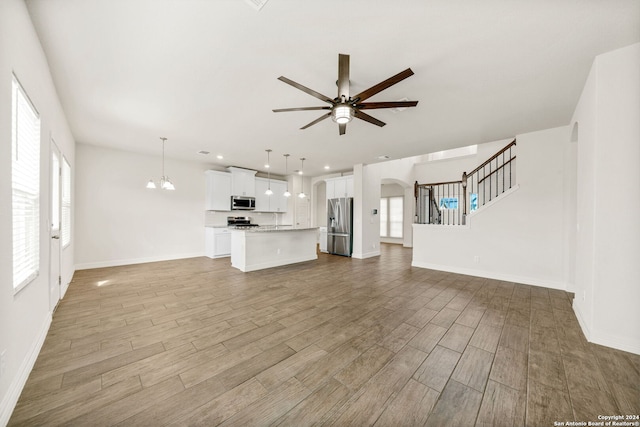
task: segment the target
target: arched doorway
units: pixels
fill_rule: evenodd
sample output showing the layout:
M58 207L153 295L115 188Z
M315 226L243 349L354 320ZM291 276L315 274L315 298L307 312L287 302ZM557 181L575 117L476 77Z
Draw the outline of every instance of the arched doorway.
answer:
M413 194L413 185L394 178L382 178L381 180L379 217L381 222L380 229L380 239L381 243L390 243L401 244L405 247L412 247L412 228L415 206Z

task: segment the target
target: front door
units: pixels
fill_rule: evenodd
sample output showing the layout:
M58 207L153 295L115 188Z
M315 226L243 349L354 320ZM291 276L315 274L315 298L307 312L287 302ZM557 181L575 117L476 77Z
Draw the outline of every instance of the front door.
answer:
M61 241L60 237L61 211L61 161L62 157L60 151L52 138L51 143L51 181L50 196L50 220L49 224L50 228L50 260L49 291L50 311L54 311L60 299L61 291Z

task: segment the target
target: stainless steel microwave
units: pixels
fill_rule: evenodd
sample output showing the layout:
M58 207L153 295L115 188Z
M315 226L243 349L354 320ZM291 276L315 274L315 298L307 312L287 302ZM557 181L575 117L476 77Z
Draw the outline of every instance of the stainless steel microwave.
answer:
M231 196L231 210L255 210L255 197L237 196Z

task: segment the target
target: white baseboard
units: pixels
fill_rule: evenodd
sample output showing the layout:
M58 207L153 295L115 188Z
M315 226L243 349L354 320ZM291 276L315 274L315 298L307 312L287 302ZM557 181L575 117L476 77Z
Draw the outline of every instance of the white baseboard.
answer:
M39 333L21 364L16 375L12 380L8 390L6 394L0 403L0 425L5 426L7 425L17 402L31 372L46 338L52 320L51 313L46 318Z
M590 342L608 347L635 354L640 356L640 342L636 340L632 340L627 337L623 337L615 336L608 334L604 334L597 331L594 331L591 336Z
M74 265L76 270L82 270L96 268L100 268L120 266L138 264L182 259L206 256L204 252L196 252L198 253L178 254L152 257L148 257L132 259L101 261L78 264Z
M413 260L411 265L414 267L424 268L442 271L492 279L548 288L566 291L566 284L562 282L524 276L514 275L496 272L489 272L481 270L452 266L427 263Z
M572 306L575 315L583 333L587 341L591 342L591 331L589 327L589 324L582 311L578 303L577 299L574 299Z
M380 251L378 250L376 251L375 251L359 254L361 253L354 253L352 254L352 258L360 259L364 259L373 257L380 256Z
M579 306L574 299L573 310L584 335L587 340L592 343L640 355L640 341L628 338L606 334L596 331L592 331Z

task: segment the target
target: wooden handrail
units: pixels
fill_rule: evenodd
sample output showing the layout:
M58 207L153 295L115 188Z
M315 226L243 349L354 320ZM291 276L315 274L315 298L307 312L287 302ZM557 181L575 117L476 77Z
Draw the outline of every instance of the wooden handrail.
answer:
M511 153L510 149L516 145L516 138L514 140L501 149L472 171L468 173L463 171L461 180L432 183L420 184L416 180L414 184L414 195L416 203L416 211L418 211L418 204L419 190L428 188L439 187L457 185L460 192L458 196L462 198L462 215L461 224L465 224L468 207L467 198L467 187L471 178L473 184L473 176L482 170L484 175L480 180L479 174L476 178L476 186L482 184L488 178L502 170L513 161L517 158ZM496 170L491 170L491 165L492 161L496 161ZM488 164L490 168L488 176L483 170ZM503 155L503 162L500 166L498 162L499 155ZM509 151L509 159L505 161L504 153ZM509 184L509 188L511 188L511 165L510 167ZM489 181L489 189L491 197L491 181ZM436 201L435 205L438 212L440 211ZM504 192L504 181L502 193ZM434 198L432 193L430 198Z
M503 153L513 146L516 145L516 139L514 139L511 143L506 146L492 156L486 161L472 171L467 173L468 176L474 174L487 165L492 161L496 159L499 155Z
M426 187L442 185L455 184L460 184L462 183L461 179L460 181L438 182L440 183L419 184L417 184L417 187Z
M481 179L477 181L478 186L480 184L486 179L490 177L494 174L498 172L504 167L512 161L516 159L515 155L508 160L501 164L498 169L493 170L493 171L486 175Z

